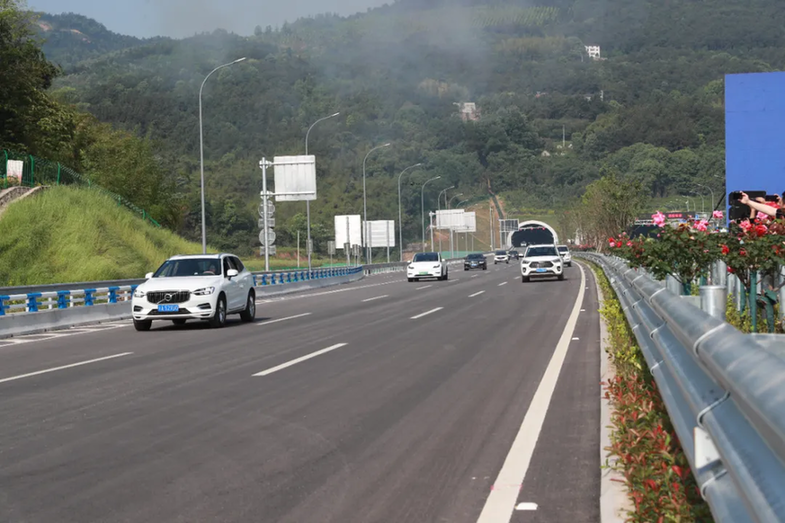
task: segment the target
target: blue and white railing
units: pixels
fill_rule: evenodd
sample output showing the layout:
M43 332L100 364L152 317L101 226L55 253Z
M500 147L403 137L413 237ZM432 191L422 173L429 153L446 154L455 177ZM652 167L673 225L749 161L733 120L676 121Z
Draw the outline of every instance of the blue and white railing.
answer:
M296 283L314 280L321 280L329 278L339 277L352 275L360 273L363 269L362 267L337 267L333 268L307 270L281 271L253 274L254 282L254 286L259 287Z
M138 285L100 287L72 290L63 290L44 292L31 292L20 294L12 294L0 295L0 317L8 314L28 312L32 313L46 310L63 309L82 306L93 306L99 304L113 304L130 301L134 291Z

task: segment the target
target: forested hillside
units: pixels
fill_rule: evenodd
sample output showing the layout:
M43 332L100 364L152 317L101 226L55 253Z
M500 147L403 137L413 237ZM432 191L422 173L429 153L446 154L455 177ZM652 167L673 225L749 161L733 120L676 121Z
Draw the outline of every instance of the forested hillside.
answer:
M259 158L303 153L306 128L318 118L340 111L341 117L323 123L312 131L308 151L317 155L319 198L312 207L317 250L332 236L332 215L361 211L362 159L373 145L389 141L394 145L373 155L368 162L368 207L371 220L397 216L397 174L412 163L425 162L423 170L413 170L404 189L405 241L419 238L420 183L431 176L442 175L441 187L454 186L468 197L484 197L489 189L505 196L510 212L566 206L605 171L640 179L649 197L697 194L703 185L720 191L724 169L723 74L785 68L785 5L774 0L463 0L401 0L354 17L318 16L278 28L258 26L253 36L241 36L219 31L182 40L126 41L78 18L46 17L51 26L63 29L75 22L85 38L103 42L99 53L78 35L62 32L47 41L43 52L65 68L51 90L55 100L145 138L164 179L160 184L175 211L168 223L190 239L198 236L198 89L206 74L216 66L243 56L249 59L211 76L204 90L205 153L208 182L208 226L217 246L247 251L257 244L256 207L260 182ZM278 206L280 244L286 244L300 225L304 204L286 203ZM457 103L477 103L478 121L462 121ZM593 60L585 50L586 45L601 45L603 59ZM438 186L427 196L434 206Z

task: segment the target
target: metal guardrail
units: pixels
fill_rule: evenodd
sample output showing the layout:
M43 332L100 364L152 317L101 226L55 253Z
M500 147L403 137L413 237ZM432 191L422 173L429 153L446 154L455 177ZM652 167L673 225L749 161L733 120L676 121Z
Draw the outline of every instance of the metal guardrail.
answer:
M630 269L622 260L581 252L580 256L595 262L603 268L620 301L621 305L657 385L703 496L708 503L716 521L721 523L770 522L785 522L785 365L785 335L746 335L722 320L711 316L641 272Z

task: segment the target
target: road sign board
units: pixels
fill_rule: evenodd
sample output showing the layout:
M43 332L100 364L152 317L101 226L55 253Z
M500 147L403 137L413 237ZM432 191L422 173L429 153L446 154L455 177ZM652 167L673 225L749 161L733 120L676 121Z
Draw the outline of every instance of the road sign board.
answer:
M276 234L274 230L268 230L267 239L269 240L265 243L264 232L263 230L259 232L259 240L262 245L266 245L267 244L271 245L275 244Z
M304 156L283 156L274 158L274 174L276 194L275 201L303 201L316 199L316 181L315 156L311 155Z
M275 226L275 218L273 217L268 217L268 228L274 228ZM258 221L258 226L260 229L264 228L264 220L265 219L261 218Z
M306 252L309 254L313 254L313 240L311 239L306 241Z
M277 246L273 245L269 247L269 255L273 256L276 255L276 247ZM264 256L266 247L262 246L261 248L260 246L260 256Z
M275 206L272 202L268 202L267 207L268 215L270 216L274 214L275 210ZM258 213L259 211L259 216L263 218L264 216L264 204L263 202L259 204Z
M336 253L336 242L334 241L328 241L328 254L331 255L335 255Z

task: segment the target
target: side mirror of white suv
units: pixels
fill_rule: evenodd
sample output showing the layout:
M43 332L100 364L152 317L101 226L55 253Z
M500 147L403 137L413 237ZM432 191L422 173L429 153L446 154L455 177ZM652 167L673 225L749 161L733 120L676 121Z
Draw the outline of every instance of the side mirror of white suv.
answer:
M146 273L145 278L146 279L150 279L152 278L154 274L153 272L148 272L150 273Z
M235 269L229 269L226 274L228 278L232 278L238 276L239 272Z

